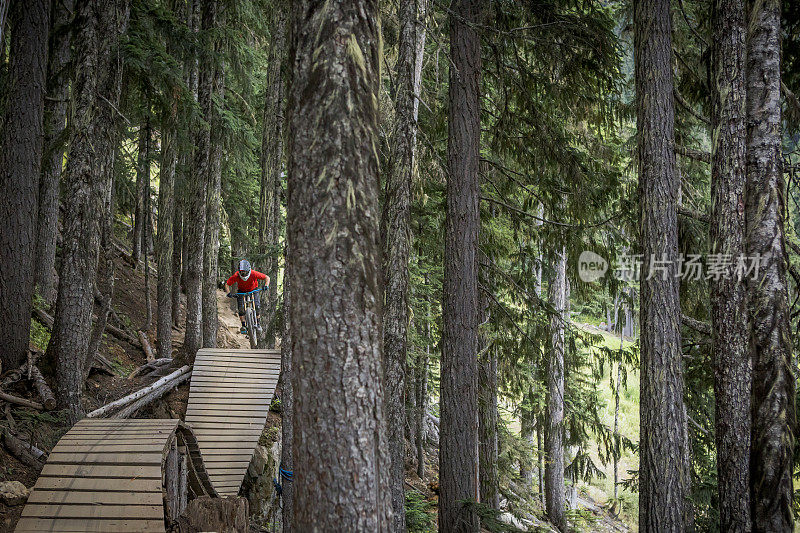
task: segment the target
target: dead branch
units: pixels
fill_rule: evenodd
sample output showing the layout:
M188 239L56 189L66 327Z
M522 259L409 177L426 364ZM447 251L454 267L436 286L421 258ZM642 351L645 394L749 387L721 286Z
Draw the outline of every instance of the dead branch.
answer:
M39 369L33 363L29 367L31 379L46 410L54 410L57 406L57 402L50 387L49 387Z
M187 372L153 390L142 398L132 403L115 414L111 415L110 418L123 419L128 418L134 414L140 409L151 403L179 385L191 377L191 372Z
M22 406L27 407L38 410L44 410L44 406L37 402L28 400L11 395L0 391L0 399Z
M36 447L12 434L12 430L6 429L2 436L5 447L17 458L24 463L37 468L42 468L46 458L44 452Z
M153 350L144 331L140 330L137 333L142 346L147 358L147 362L152 362L156 360L156 358Z
M162 378L152 384L124 397L99 408L86 415L89 418L98 418L119 408L123 407L136 401L154 391L184 375L191 375L191 367L187 365L177 370L169 375Z

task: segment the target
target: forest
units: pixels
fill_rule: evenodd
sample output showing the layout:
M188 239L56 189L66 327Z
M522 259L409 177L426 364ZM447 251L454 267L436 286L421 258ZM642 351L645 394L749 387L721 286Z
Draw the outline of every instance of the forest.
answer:
M0 0L0 531L503 532L539 531L792 532L800 516L800 447L796 412L800 306L800 1L779 0Z

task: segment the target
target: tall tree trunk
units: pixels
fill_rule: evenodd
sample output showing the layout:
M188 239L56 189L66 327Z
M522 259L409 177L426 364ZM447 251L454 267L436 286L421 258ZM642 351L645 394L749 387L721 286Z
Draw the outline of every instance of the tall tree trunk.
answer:
M179 87L168 88L171 92L168 108L163 119L159 184L156 248L158 281L157 290L157 345L160 358L172 358L172 325L177 322L173 290L175 281L174 276L176 270L174 249L175 233L179 231L180 220L175 221L179 216L176 206L176 169L178 157L178 129ZM171 9L178 20L183 20L187 17L183 0L172 0ZM174 45L168 45L168 51L172 56L177 52Z
M380 267L378 200L377 111L379 58L378 1L358 0L346 4L329 2L321 9L316 1L300 0L293 2L294 77L291 94L291 120L288 203L288 231L291 275L290 312L293 368L302 370L291 375L294 393L293 426L293 461L303 467L295 473L293 527L298 531L388 531L392 513L388 477L389 460L383 404Z
M400 4L399 12L400 22L399 48L396 68L397 90L395 101L396 118L395 122L391 171L386 176L383 216L385 304L383 326L385 381L386 388L384 392L391 462L391 482L393 514L392 532L405 532L405 494L404 485L405 439L404 434L406 418L405 407L405 384L407 349L409 262L411 240L410 219L411 182L414 170L416 149L418 84L415 76L417 61L420 28L419 17L425 1L418 5L418 0L410 0Z
M71 58L70 43L70 25L74 8L74 0L65 0L61 2L52 2L51 11L50 44L47 78L47 98L44 104L44 129L45 135L41 177L39 187L39 202L36 262L36 282L39 293L48 304L55 303L57 278L55 260L58 231L60 179L62 171L65 142L64 133L66 126L66 119L69 79L67 68Z
M152 328L153 316L152 309L150 265L149 260L151 255L149 246L144 246L143 250L144 286L145 298L146 318L145 323L142 329L147 332ZM152 232L152 226L150 222L151 214L151 201L150 188L148 185L145 198L145 216L144 241L148 242L148 237Z
M637 113L641 250L643 254L641 285L641 351L640 490L639 527L644 531L683 531L685 501L690 472L686 459L687 431L683 395L684 390L681 352L679 287L677 255L677 207L679 184L675 163L673 84L671 62L671 24L668 0L634 0L634 45ZM666 272L647 276L655 261L667 261Z
M171 264L172 272L171 298L172 310L172 324L177 327L181 321L181 300L180 296L181 292L182 276L182 248L184 225L184 218L183 216L185 203L183 192L186 188L183 186L184 180L180 172L175 173L174 195L175 199L174 204L174 214L172 228L173 235Z
M145 195L149 193L150 155L149 153L152 133L150 125L150 110L146 109L146 116L140 127L139 133L135 209L131 257L135 267L138 268L138 264L141 257L142 248L146 245L146 223L147 215ZM148 103L144 104L149 107Z
M65 177L64 208L69 215L64 221L62 253L54 326L49 347L56 361L56 392L61 407L68 409L72 418L77 419L82 412L81 398L84 370L87 358L100 240L107 222L107 192L109 187L117 127L119 116L116 110L120 89L121 69L118 43L120 34L126 30L128 18L128 3L109 0L77 2L75 24L75 39L83 45L76 48L76 75L73 93L74 122Z
M265 257L264 269L272 281L265 302L262 297L262 322L267 326L264 330L266 344L270 347L274 346L276 333L274 321L277 301L277 279L279 266L278 255L278 247L280 236L280 206L281 174L283 166L285 105L284 77L283 73L286 61L287 41L285 2L281 1L274 5L272 15L272 41L270 45L267 78L267 88L264 104L264 125L262 134L259 233L259 253Z
M198 349L203 346L202 303L206 214L206 193L207 177L210 171L211 130L215 68L213 54L207 53L202 55L198 84L198 102L207 124L198 132L194 156L193 175L188 176L186 185L188 202L184 230L187 247L185 283L187 301L186 310L185 355L187 362L192 362ZM203 31L212 30L216 25L217 0L209 0L203 3L202 22Z
M17 368L26 359L29 337L33 292L32 284L19 279L20 273L28 273L34 270L40 172L42 157L44 100L47 64L50 6L47 0L14 0L10 9L11 37L8 104L0 139L0 214L0 324L1 360L3 369Z
M425 480L425 442L426 436L425 423L427 411L428 396L427 391L428 368L430 357L431 327L431 308L429 280L427 271L424 278L425 282L425 350L421 351L415 368L416 372L416 421L415 425L416 431L416 437L417 473L421 480Z
M717 449L720 531L741 532L751 531L749 487L750 441L743 437L750 434L750 405L752 366L749 353L746 287L735 275L731 267L724 276L711 279L711 297L713 333L715 409L715 437ZM744 234L745 230L744 203L746 153L744 63L745 41L745 13L744 0L715 0L713 11L712 63L714 86L712 113L712 174L711 187L712 209L710 224L712 254L722 254L734 260L745 254Z
M495 347L489 347L479 362L479 458L480 502L499 511L500 505L498 462L498 437L497 430L498 420L497 397L497 353Z
M293 420L294 400L292 374L292 344L290 316L291 294L291 282L293 277L289 271L290 267L288 250L285 248L286 265L284 273L283 296L283 315L284 319L281 343L281 351L282 393L281 397L282 415L282 429L281 468L289 472L293 472L293 458L294 441ZM290 533L294 531L292 525L294 493L293 482L285 477L280 480L283 486L282 527L283 533Z
M3 38L5 37L4 32L6 26L9 7L11 0L0 0L0 48L2 48Z
M548 301L557 314L550 317L550 338L547 357L547 428L545 442L547 460L545 468L545 499L547 516L552 524L561 532L567 531L565 512L564 455L564 366L565 344L565 322L568 316L567 309L566 249L556 252L554 263L555 274L548 288Z
M217 303L217 282L219 267L218 263L219 247L219 233L221 198L222 150L224 139L223 124L218 112L214 108L211 115L212 119L212 139L206 189L206 206L207 210L204 243L202 302L203 332L203 347L213 348L217 346L218 312ZM213 92L220 101L224 98L224 81L223 66L219 65L215 73ZM224 12L219 10L220 26L224 26ZM218 54L222 46L218 45Z
M784 223L784 185L781 148L780 60L781 46L781 1L766 0L752 5L748 23L746 81L747 85L746 224L746 243L748 255L761 257L756 279L749 279L749 312L752 326L751 339L753 366L752 440L750 471L752 522L755 531L793 531L792 501L793 491L792 468L795 420L795 387L791 364L792 345L789 324Z
M148 260L148 241L150 210L151 155L152 139L152 131L149 104L147 104L145 121L140 130L137 178L137 204L138 216L134 230L134 246L132 255L134 259L134 264L138 269L138 258L143 255L144 271L144 296L146 312L146 319L142 329L145 331L149 330L152 324L152 313L150 293L150 276ZM135 248L137 242L140 249Z
M469 499L478 502L477 339L478 310L477 245L479 226L479 177L480 115L479 84L481 63L480 39L475 27L479 17L481 0L459 0L452 3L450 19L450 43L452 63L449 82L449 98L447 212L445 231L441 373L440 474L439 528L444 532L477 532L479 527L478 517L460 502Z

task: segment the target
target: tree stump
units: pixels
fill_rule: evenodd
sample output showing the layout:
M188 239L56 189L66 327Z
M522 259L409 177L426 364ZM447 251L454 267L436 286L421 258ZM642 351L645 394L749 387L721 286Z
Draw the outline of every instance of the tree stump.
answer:
M248 529L248 501L243 497L212 498L207 496L201 496L189 502L183 513L173 525L171 531L175 533L197 533L203 531L214 531L220 533L246 533Z

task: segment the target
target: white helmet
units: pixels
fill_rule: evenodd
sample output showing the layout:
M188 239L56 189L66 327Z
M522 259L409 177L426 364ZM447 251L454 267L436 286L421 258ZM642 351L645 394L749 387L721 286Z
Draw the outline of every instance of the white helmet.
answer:
M247 281L250 276L251 272L251 267L250 263L246 260L241 260L239 264L239 276L243 281Z

